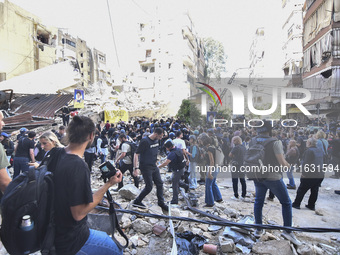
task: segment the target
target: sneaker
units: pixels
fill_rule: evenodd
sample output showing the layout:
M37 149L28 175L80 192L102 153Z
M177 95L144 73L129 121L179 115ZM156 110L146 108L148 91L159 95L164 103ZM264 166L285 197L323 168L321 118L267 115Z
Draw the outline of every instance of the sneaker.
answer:
M335 190L334 193L340 195L340 190Z
M137 202L135 199L132 204L134 207L146 208L146 206L141 202Z
M301 209L300 206L293 203L292 206L292 208L299 209Z
M221 200L216 200L216 202L220 202L219 203L224 201L222 200L224 199L219 199Z
M334 174L335 175L331 175L330 178L339 179L339 176L338 176Z
M302 245L302 243L298 240L293 232L289 233L287 231L283 231L281 234L281 236L288 240L294 244L298 246Z
M256 229L253 234L255 238L260 238L265 232L265 230L263 229Z
M239 197L240 201L245 201L245 197L240 197L240 199Z
M232 196L231 199L237 201L239 200L239 198L234 196Z
M267 196L267 200L272 201L274 201L274 198L268 197Z
M293 186L289 184L285 185L287 186L287 189L291 189L295 190L296 188L295 184L294 186Z
M310 206L307 204L306 203L305 207L313 211L315 211L315 206Z

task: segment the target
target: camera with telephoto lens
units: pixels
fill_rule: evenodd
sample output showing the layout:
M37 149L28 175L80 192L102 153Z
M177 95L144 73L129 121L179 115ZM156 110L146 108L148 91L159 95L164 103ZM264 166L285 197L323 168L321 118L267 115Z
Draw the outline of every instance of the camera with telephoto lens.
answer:
M99 166L101 173L102 174L100 178L104 180L105 183L108 180L117 173L117 171L115 167L111 162L114 162L112 161L106 161Z

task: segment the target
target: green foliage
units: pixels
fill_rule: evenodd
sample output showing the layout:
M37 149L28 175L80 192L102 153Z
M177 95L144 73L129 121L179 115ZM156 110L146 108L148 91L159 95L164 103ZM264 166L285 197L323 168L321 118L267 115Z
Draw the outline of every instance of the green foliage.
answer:
M225 63L226 57L224 50L224 47L221 42L217 41L210 37L208 38L204 38L203 40L205 49L204 53L205 61L206 67L205 65L204 75L207 81L211 78L215 78L220 79L221 77L221 73L226 71L225 67Z
M189 100L184 99L177 114L177 117L183 120L191 125L196 126L200 124L201 124L201 116L200 112L197 108L195 104Z

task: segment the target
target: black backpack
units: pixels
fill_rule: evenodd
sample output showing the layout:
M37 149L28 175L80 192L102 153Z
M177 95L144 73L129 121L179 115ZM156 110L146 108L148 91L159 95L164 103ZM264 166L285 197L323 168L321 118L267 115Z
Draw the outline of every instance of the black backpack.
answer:
M263 171L263 164L264 166L266 164L265 159L265 155L266 149L268 145L278 140L275 138L271 137L262 142L256 141L256 138L253 140L249 148L246 152L244 158L244 165L246 172L247 177L251 180L262 181L262 180L266 180L268 177L269 173L268 171L264 172Z
M131 159L133 166L134 164L134 155L136 151L138 146L135 143L127 141L125 142L123 143L125 143L129 145L130 145L130 151L126 153L126 156L129 156ZM123 144L122 142L119 149L121 150L121 148Z
M179 170L183 169L186 165L186 160L181 149L175 149L175 153L177 157L176 159L176 163L174 167L175 168L170 170Z
M62 149L53 148L53 155L48 162L36 169L32 167L27 171L21 174L10 183L7 187L1 202L1 214L2 220L0 234L2 242L9 254L26 254L35 252L41 250L41 254L55 254L54 243L54 186L52 177L53 175L50 171L52 169L56 159L61 155ZM51 169L48 167L51 161Z

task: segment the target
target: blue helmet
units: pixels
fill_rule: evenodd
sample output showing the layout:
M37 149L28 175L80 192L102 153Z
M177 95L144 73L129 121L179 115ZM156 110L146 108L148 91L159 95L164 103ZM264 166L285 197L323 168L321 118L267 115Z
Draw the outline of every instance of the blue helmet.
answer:
M28 131L26 128L21 128L20 131L20 133L24 133Z
M172 139L176 138L175 137L175 133L174 132L170 132L169 134L169 138Z

